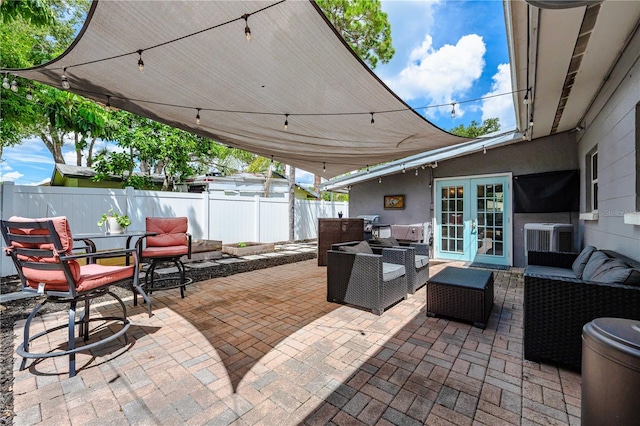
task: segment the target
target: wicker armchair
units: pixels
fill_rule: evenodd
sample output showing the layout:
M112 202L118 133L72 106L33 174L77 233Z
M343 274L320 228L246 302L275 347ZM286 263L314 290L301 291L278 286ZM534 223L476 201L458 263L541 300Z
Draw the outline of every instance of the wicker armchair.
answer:
M398 249L383 249L381 254L353 253L338 250L339 246L352 243L342 243L333 246L327 253L327 301L348 304L371 310L374 314L381 315L387 307L407 297L407 278L405 264L408 250Z
M539 273L534 268L526 267L524 275L524 353L526 359L539 362L546 361L577 371L581 370L582 332L583 326L594 319L601 317L616 317L640 320L640 287L620 284L610 284L586 281L573 277ZM569 270L579 253L539 252L529 251L528 256L529 265L547 266ZM617 258L636 268L640 268L640 263L611 251L604 251L611 257Z
M398 245L390 246L378 244L376 239L368 242L375 254L381 254L381 249L392 247L407 250L406 262L405 266L407 270L407 290L409 294L413 294L419 289L426 284L429 277L429 245L424 243L398 243Z

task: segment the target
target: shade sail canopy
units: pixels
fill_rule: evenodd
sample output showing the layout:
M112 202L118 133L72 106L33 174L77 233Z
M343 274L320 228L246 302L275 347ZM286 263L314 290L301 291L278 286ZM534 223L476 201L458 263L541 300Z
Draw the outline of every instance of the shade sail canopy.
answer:
M60 88L63 73L70 84L69 91L151 119L304 169L327 178L353 170L465 141L434 126L390 91L346 45L314 2L304 1L94 1L87 20L75 43L59 58L42 66L26 70L9 70L14 74ZM245 38L245 26L250 28L251 42ZM144 72L138 70L138 59L144 61Z

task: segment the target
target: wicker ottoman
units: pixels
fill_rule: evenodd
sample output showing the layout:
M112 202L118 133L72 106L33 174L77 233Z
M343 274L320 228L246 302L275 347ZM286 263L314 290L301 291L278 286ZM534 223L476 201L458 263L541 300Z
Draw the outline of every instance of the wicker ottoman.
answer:
M472 322L474 326L485 329L493 304L494 293L493 282L493 272L482 270L451 267L446 267L427 281L426 298L427 316L443 316L465 321Z

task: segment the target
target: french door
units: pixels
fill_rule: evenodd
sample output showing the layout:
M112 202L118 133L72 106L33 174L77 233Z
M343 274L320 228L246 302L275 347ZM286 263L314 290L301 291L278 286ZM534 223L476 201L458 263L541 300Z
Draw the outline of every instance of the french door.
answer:
M506 175L498 176L436 180L435 204L436 210L435 217L436 221L434 241L436 258L502 265L511 265L511 252L510 177Z

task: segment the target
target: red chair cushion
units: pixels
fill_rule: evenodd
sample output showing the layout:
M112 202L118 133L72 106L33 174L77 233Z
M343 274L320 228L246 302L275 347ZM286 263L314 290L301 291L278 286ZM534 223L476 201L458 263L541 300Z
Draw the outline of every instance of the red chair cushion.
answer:
M27 281L27 285L33 288L37 288L40 283L45 283L45 290L68 291L68 281L63 271L59 270L44 271L25 267L22 271ZM72 236L67 218L63 216L50 218L42 218L36 219L13 216L8 220L12 221L35 222L42 222L51 220L58 235L61 242L62 250L62 254L66 254L71 252L73 247L73 240ZM59 263L59 257L31 257L18 254L18 258L23 261L50 263ZM12 228L11 232L16 234L33 235L47 235L49 230L43 229L18 229ZM13 246L17 248L37 248L49 250L54 250L53 245L49 243L35 244L31 244L14 242ZM73 279L76 280L80 277L80 265L75 261L69 261L68 263Z
M180 256L188 254L188 245L181 245L179 246L155 247L148 247L142 251L142 257L146 258L171 257Z
M146 231L156 233L156 236L150 236L146 237L146 248L155 247L182 246L188 246L187 236L188 222L186 217L165 218L155 217L146 217Z
M89 264L80 267L80 277L77 281L77 292L83 292L97 288L107 284L134 277L134 266L114 266L95 264Z

